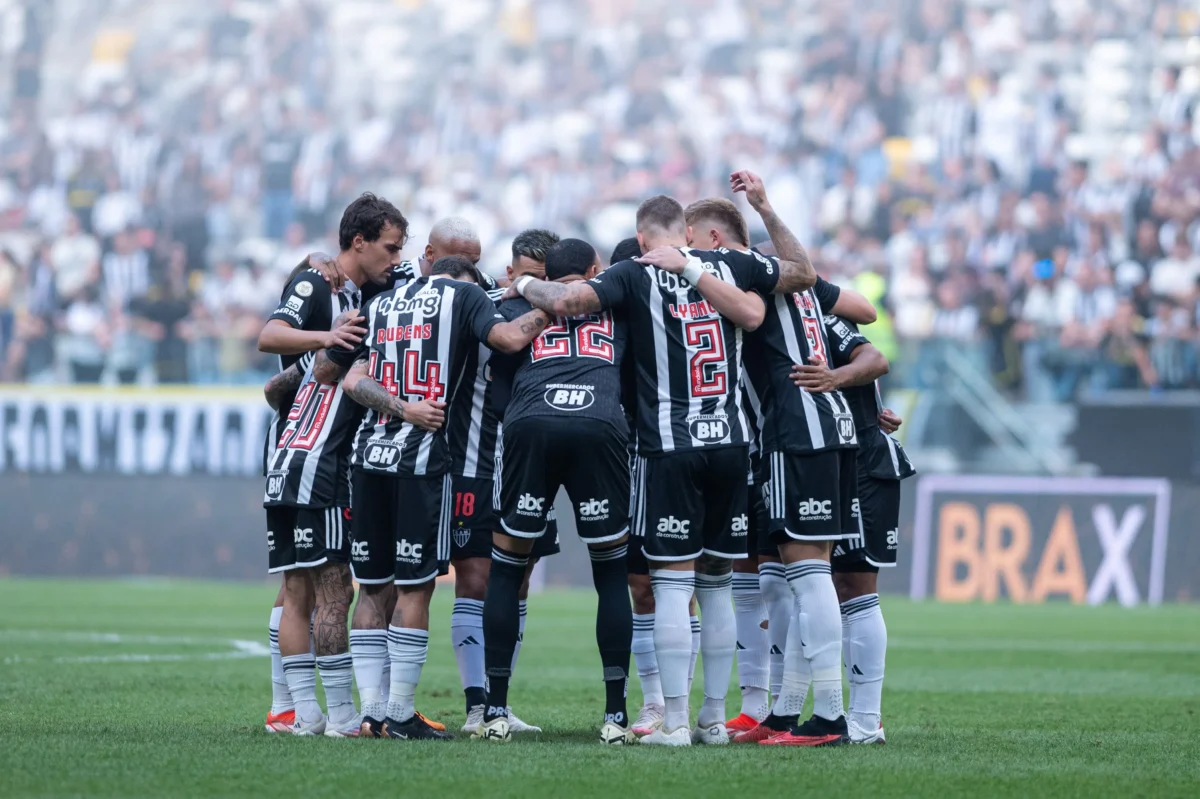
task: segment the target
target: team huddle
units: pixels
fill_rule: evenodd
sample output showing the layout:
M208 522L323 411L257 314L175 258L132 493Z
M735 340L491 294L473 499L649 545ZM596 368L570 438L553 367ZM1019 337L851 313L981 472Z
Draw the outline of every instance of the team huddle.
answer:
M875 381L888 370L887 359L856 330L876 317L869 301L819 279L801 244L772 209L760 178L740 171L730 181L762 218L771 242L751 249L746 221L729 199L704 199L686 208L666 195L647 200L637 211L636 236L619 245L605 270L591 244L534 229L516 237L505 288L479 269L480 241L465 219L437 223L421 258L401 263L409 223L388 201L364 194L343 214L336 259L313 255L298 267L260 337L260 349L280 355L282 368L265 390L278 415L265 454L268 569L284 578L271 621L273 699L266 730L333 737L451 738L445 727L416 710L418 686L429 647L429 606L437 577L454 567L456 596L450 629L465 698L465 733L492 742L537 729L514 715L507 696L524 634L529 576L536 561L559 551L554 499L564 489L590 557L597 598L596 633L605 690L602 743L680 746L740 742L800 747L884 741L880 707L887 635L875 587L878 568L895 565L901 480L914 472L893 433L901 420L882 408ZM703 705L693 725L687 706L697 654L703 655ZM625 705L632 654L645 702L632 721ZM725 704L735 658L742 699L741 713L727 721ZM848 711L842 699L843 664L851 687ZM318 672L327 698L324 712L315 697ZM799 717L811 689L815 713Z

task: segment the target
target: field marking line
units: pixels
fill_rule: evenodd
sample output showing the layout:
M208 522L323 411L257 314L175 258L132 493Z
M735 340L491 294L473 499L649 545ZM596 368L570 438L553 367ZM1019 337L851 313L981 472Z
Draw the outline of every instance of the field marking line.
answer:
M162 653L124 653L112 655L61 656L48 659L23 657L19 655L6 657L0 663L5 665L41 662L66 663L146 663L232 660L265 657L271 654L269 647L260 641L222 638L205 638L186 636L130 635L113 633L73 632L58 632L42 630L0 630L0 640L24 641L58 641L109 644L184 644L191 645L204 644L229 646L232 651L176 654Z

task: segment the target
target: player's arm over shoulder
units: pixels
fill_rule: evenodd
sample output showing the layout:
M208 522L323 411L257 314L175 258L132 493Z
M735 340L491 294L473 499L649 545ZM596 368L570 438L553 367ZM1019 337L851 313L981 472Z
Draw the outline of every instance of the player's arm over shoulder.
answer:
M636 272L642 268L630 260L610 267L589 281L578 280L565 283L520 279L513 284L515 289L530 302L531 306L545 311L553 317L569 317L598 312L622 304L629 295L629 288Z

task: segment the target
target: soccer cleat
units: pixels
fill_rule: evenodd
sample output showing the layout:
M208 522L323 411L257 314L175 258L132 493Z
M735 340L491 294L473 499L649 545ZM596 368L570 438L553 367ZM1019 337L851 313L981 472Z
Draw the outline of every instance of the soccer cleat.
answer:
M636 735L649 735L662 727L665 717L665 706L660 704L646 704L642 708L631 729Z
M383 738L383 722L370 717L364 716L361 723L359 737L368 738Z
M497 717L489 722L485 721L480 726L472 735L472 739L489 741L497 743L503 743L511 740L511 734L509 720L503 717Z
M692 746L692 737L687 726L682 726L668 733L660 727L647 736L640 738L639 743L645 745L654 745L676 747Z
M803 724L777 736L761 741L760 745L819 747L840 745L848 741L846 717L842 716L833 721L814 715Z
M700 745L728 745L730 737L725 724L720 722L706 728L698 725L691 731L691 740L693 744Z
M606 721L603 725L600 732L600 739L602 743L609 745L628 745L636 743L637 739L631 729L627 727L623 727L611 721Z
M797 722L797 718L793 716L782 717L769 714L766 719L751 730L733 735L732 743L757 743L787 732Z
M886 744L884 730L881 723L876 730L869 730L850 720L847 724L849 742L853 744Z
M327 724L327 720L324 715L320 715L316 720L310 721L305 721L297 716L290 730L291 734L298 736L320 736L324 734Z
M326 737L337 738L356 738L362 736L362 729L364 725L364 717L360 714L356 714L344 722L334 723L331 718L327 724L324 734Z
M739 733L750 731L760 723L756 718L742 712L740 715L726 722L726 727L729 732L731 737Z
M389 718L384 721L382 727L382 737L396 739L419 740L450 740L454 737L443 730L439 730L434 727L419 713L415 713L412 717L405 721L399 722Z
M295 722L295 716L294 709L276 713L268 712L265 723L266 732L271 733L286 733L290 731Z
M516 717L509 706L507 709L509 729L511 733L541 733L542 729L537 726L529 724Z
M465 723L462 728L462 732L473 734L478 731L484 720L485 705L473 705L469 710Z
M414 711L414 715L420 719L426 725L436 731L441 732L445 732L446 728L444 724L430 719L418 711Z

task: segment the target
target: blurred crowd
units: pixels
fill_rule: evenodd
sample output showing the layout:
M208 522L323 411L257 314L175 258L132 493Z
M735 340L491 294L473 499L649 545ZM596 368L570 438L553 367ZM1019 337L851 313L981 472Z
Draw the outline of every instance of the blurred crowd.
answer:
M899 383L922 388L940 380L946 356L988 374L998 388L1016 398L1054 402L1109 389L1197 387L1200 382L1200 53L1188 39L1200 35L1200 12L1184 0L856 0L840 4L803 0L229 0L162 4L144 0L90 0L90 53L62 33L78 0L0 0L6 110L0 146L0 381L255 382L273 367L252 345L289 271L311 249L331 251L338 214L350 198L367 189L394 200L413 221L413 253L436 218L461 214L480 230L487 270L503 269L512 235L531 225L587 237L603 250L630 233L637 203L658 191L690 200L725 193L732 168L755 169L826 277L864 291L886 311L868 334L894 359ZM53 73L73 68L67 96L45 89Z

